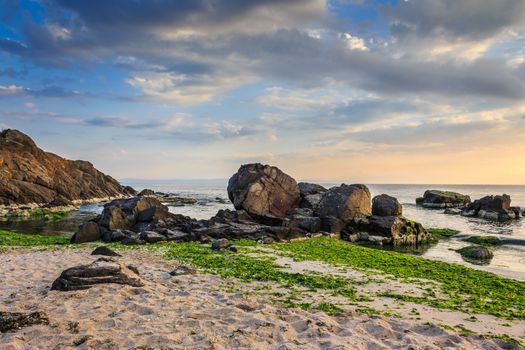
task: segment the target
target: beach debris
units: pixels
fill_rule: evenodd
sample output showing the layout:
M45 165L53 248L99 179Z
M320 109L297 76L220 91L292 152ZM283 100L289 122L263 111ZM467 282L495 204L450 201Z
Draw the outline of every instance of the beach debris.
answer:
M10 312L0 311L0 332L7 332L16 330L33 325L44 324L46 325L49 324L49 320L47 314L40 311L28 313Z

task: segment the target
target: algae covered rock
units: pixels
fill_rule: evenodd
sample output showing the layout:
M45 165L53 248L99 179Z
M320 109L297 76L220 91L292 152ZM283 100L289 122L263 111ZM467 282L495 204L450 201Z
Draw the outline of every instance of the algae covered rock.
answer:
M423 196L415 200L417 204L427 208L443 208L460 207L465 205L471 202L470 196L451 191L433 190L426 190Z

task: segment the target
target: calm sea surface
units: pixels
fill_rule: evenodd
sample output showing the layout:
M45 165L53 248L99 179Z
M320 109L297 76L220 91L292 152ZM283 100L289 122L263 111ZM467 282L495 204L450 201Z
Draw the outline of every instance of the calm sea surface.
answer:
M374 185L369 185L372 196L384 193L394 196L402 203L404 216L420 222L426 227L450 228L459 230L462 234L449 240L441 242L420 253L423 257L467 265L471 267L493 272L505 276L525 280L525 219L502 223L492 222L484 220L443 214L442 210L424 209L415 205L415 198L421 196L428 189L448 190L470 195L472 200L493 194L509 194L512 199L512 205L525 206L525 186L473 185ZM197 199L197 204L180 207L170 207L170 211L190 216L199 219L208 219L220 209L232 208L226 193L227 180L179 181L128 181L123 183L138 190L149 188L156 191L167 192ZM29 233L58 234L65 235L73 233L78 224L102 210L100 205L89 205L72 214L64 221L53 223L45 223L37 220L30 222L0 222L0 229ZM462 239L470 235L491 235L514 240L512 244L504 245L496 248L491 264L483 266L473 265L463 260L455 250L467 245ZM320 183L328 188L340 183Z

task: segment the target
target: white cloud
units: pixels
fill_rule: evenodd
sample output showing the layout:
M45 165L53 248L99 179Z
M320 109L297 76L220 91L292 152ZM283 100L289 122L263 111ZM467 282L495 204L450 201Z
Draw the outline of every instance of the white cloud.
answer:
M354 50L367 51L370 49L366 46L364 39L360 38L356 36L353 36L349 33L341 33L340 32L339 37L345 40L347 45L350 50Z

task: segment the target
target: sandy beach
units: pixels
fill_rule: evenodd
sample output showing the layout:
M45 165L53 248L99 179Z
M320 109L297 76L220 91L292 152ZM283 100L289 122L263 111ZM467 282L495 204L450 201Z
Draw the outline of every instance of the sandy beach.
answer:
M8 350L23 349L285 349L502 349L509 345L499 340L471 334L458 334L424 322L437 315L428 311L420 316L420 320L396 319L383 316L363 315L350 311L333 316L323 313L283 307L270 301L266 296L252 293L257 285L200 273L173 277L169 273L178 265L172 261L167 261L150 252L138 251L124 251L122 257L116 259L122 264L132 264L138 267L144 287L110 284L97 285L87 290L70 292L50 291L51 282L66 268L95 261L96 257L90 255L91 248L50 250L10 250L0 255L0 262L3 272L0 278L0 311L19 312L41 311L47 314L50 325L35 325L12 332L0 334L0 348ZM453 312L446 312L439 317L456 317ZM481 322L479 327L491 327L490 323ZM317 267L308 264L304 266L309 270ZM412 310L411 305L406 305L405 310ZM516 324L518 331L522 324Z

